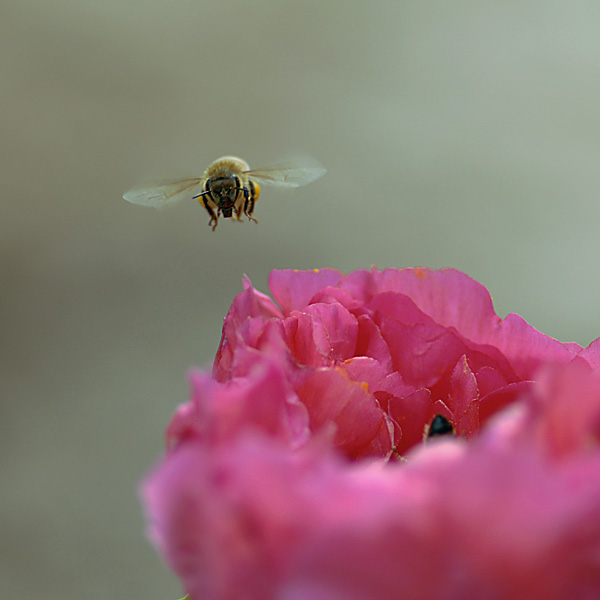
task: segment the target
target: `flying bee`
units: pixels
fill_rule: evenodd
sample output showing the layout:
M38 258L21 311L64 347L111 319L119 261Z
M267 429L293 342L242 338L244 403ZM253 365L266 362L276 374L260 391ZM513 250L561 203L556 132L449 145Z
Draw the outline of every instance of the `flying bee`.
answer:
M210 215L209 225L215 231L220 216L242 220L242 213L251 221L256 222L253 213L260 194L260 185L265 184L288 188L298 187L314 181L327 171L317 163L305 161L305 164L284 164L262 169L251 169L244 160L233 156L225 156L216 160L207 168L202 177L146 183L136 186L124 194L123 198L131 203L159 208L187 198L196 198Z

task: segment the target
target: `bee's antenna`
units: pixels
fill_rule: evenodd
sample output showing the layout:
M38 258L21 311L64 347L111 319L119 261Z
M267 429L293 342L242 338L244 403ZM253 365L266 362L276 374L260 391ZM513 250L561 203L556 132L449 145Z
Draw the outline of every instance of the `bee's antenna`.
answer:
M195 199L205 195L209 193L209 191L206 191L202 192L202 193L192 197Z

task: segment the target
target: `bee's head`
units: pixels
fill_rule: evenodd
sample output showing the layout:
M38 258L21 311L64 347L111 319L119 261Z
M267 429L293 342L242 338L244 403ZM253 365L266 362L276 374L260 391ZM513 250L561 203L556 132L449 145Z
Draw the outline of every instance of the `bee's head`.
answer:
M207 187L213 200L222 214L226 218L230 218L240 190L239 181L235 175L227 176L219 176L210 178L207 183Z
M237 182L235 176L219 176L217 177L213 177L208 180L208 186L213 194L220 195L226 195L234 192L237 186Z

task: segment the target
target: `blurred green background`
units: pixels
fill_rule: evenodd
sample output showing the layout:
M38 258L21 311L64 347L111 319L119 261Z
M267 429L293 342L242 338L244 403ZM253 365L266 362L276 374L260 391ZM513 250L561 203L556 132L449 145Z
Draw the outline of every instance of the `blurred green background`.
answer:
M1 397L0 598L176 599L182 590L145 538L137 484L162 453L164 428L176 405L187 399L187 367L209 365L217 348L222 320L245 272L262 291L272 268L426 266L460 268L489 288L500 316L516 311L545 334L586 345L600 333L600 224L600 2L338 1L117 0L87 1L7 0L0 8L1 115ZM194 200L162 213L122 201L122 193L145 176L200 174L214 158L237 153L257 168L297 153L312 154L329 169L324 179L290 194L265 188L255 212L260 224L221 221L215 234L207 227L208 216Z

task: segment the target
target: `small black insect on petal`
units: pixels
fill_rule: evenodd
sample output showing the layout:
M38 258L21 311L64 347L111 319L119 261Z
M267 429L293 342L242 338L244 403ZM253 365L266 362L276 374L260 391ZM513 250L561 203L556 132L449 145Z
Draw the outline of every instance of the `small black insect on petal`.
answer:
M434 418L428 428L426 428L426 439L439 436L452 435L456 434L454 429L451 423L442 415L438 414Z

